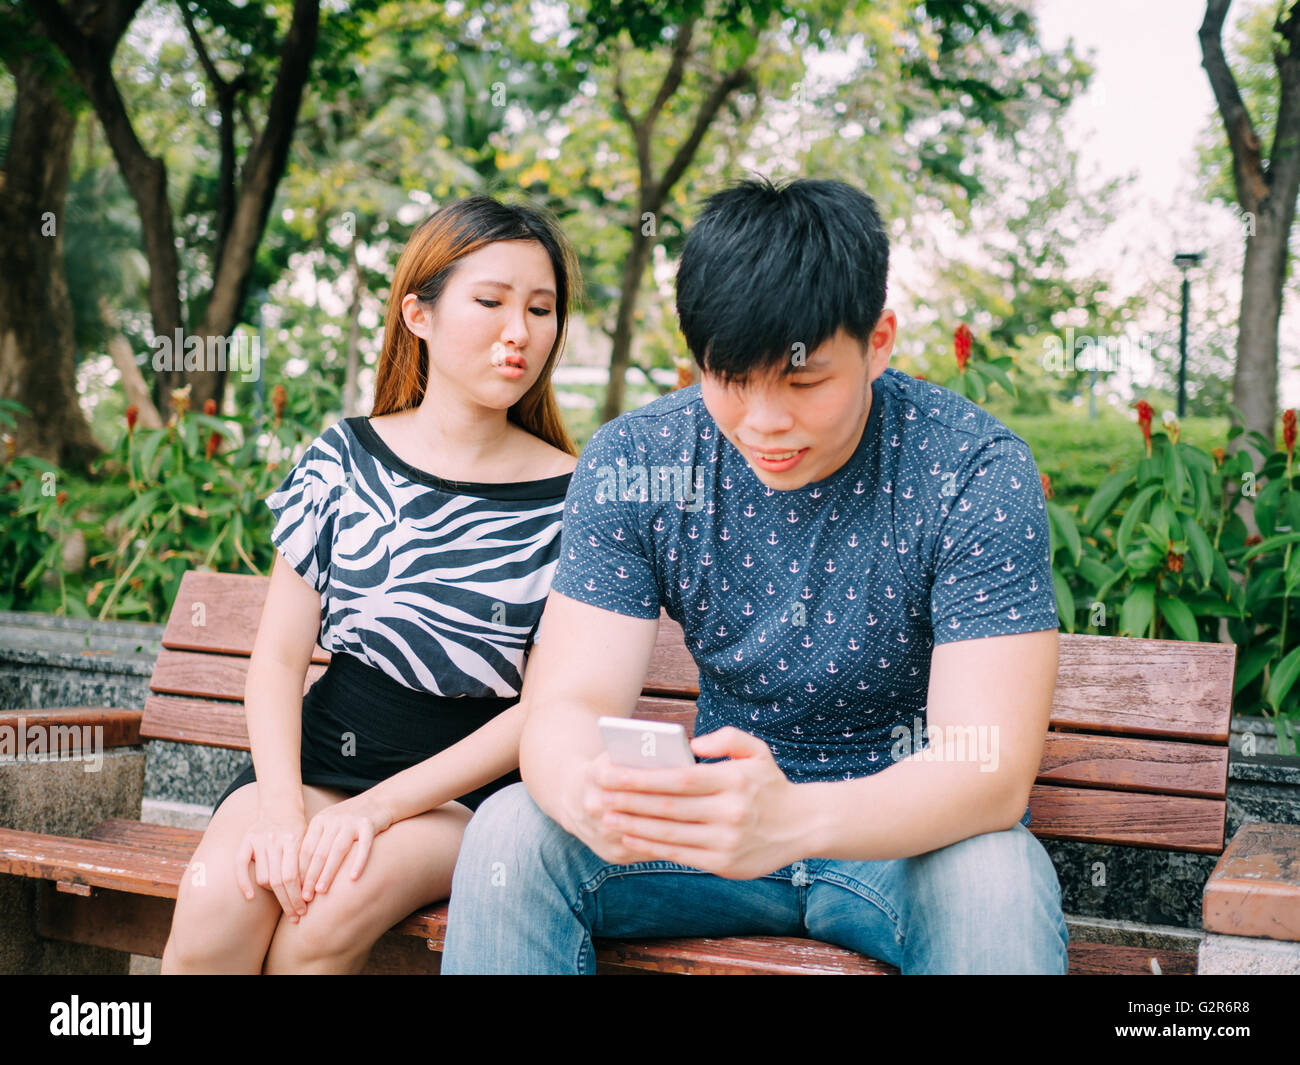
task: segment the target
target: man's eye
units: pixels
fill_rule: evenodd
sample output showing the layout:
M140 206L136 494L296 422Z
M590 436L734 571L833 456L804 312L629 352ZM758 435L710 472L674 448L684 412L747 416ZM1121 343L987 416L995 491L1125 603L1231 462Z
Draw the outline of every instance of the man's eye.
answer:
M815 382L793 383L792 387L802 389L818 387L820 385L824 383L824 381L817 381Z
M477 298L475 301L486 307L492 308L500 306L500 302L481 298Z

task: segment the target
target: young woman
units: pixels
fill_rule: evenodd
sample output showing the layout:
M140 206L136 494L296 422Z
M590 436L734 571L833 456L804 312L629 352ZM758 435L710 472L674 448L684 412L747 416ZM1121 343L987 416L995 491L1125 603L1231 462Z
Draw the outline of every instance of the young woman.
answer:
M563 500L577 453L563 426L549 380L564 341L567 308L578 282L573 254L552 222L530 209L476 197L449 204L421 224L402 253L393 280L372 416L344 419L320 435L267 503L278 519L272 537L278 550L249 668L245 702L253 766L238 776L222 796L181 886L162 972L353 972L362 968L376 939L408 913L448 895L461 836L472 812L492 792L517 780L521 677L558 559ZM304 676L316 640L332 655L327 671L303 697Z

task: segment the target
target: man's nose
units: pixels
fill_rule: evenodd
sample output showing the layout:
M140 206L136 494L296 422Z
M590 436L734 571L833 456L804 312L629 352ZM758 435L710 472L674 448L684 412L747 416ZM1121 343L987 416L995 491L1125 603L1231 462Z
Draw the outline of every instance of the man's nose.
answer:
M751 388L744 395L743 403L745 410L743 424L748 430L748 435L755 444L763 444L794 427L794 416L777 390L764 388Z

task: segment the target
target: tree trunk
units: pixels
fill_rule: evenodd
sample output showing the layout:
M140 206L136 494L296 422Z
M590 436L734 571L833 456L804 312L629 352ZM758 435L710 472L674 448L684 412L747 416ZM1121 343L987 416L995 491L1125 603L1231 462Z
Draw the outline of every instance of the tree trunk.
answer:
M135 405L138 409L138 423L142 428L155 429L162 427L162 420L150 392L150 388L137 364L130 344L120 331L117 314L107 300L101 299L99 305L100 318L109 332L108 351L120 375L128 406Z
M100 450L78 405L75 382L75 345L72 308L64 268L63 245L64 208L76 120L32 60L21 60L11 66L16 80L15 108L0 199L0 305L0 395L23 403L32 414L18 418L15 436L18 451L40 456L62 467L84 469Z
M344 385L342 394L343 416L348 418L358 414L359 337L360 333L359 317L363 292L362 271L357 260L356 247L359 239L353 235L349 250L349 270L352 287L351 298L347 314L348 328L346 344L346 364Z
M625 260L620 285L620 300L610 359L610 373L601 418L605 423L622 413L625 390L625 376L631 360L632 335L642 279L653 248L653 237L643 234L640 212L634 225L632 246ZM656 208L648 207L644 209L653 212Z
M1233 391L1235 405L1244 413L1246 428L1257 430L1273 443L1277 440L1276 414L1278 389L1278 325L1281 312L1287 253L1287 236L1272 211L1259 214L1256 234L1248 240L1244 259Z

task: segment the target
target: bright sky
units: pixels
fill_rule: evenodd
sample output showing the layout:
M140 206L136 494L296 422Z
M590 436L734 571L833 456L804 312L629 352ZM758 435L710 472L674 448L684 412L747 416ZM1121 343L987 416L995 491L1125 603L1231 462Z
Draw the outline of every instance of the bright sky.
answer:
M1199 206L1194 189L1195 145L1215 104L1202 62L1197 32L1204 16L1205 0L1036 0L1043 44L1057 49L1072 38L1081 54L1091 52L1096 71L1089 93L1074 107L1072 117L1079 142L1089 145L1088 162L1108 178L1136 172L1135 198L1117 224L1115 237L1152 248L1141 264L1126 260L1113 243L1105 265L1130 286L1151 270L1149 259L1161 253L1168 262L1176 250L1204 251L1230 259L1233 268L1220 271L1220 283L1230 282L1234 305L1239 293L1241 245L1237 224L1228 211ZM1300 406L1300 376L1295 345L1286 342L1295 332L1296 308L1290 307L1281 329L1281 407ZM1229 13L1224 39L1230 41L1236 20L1259 0L1236 0ZM1195 315L1195 286L1191 305Z

